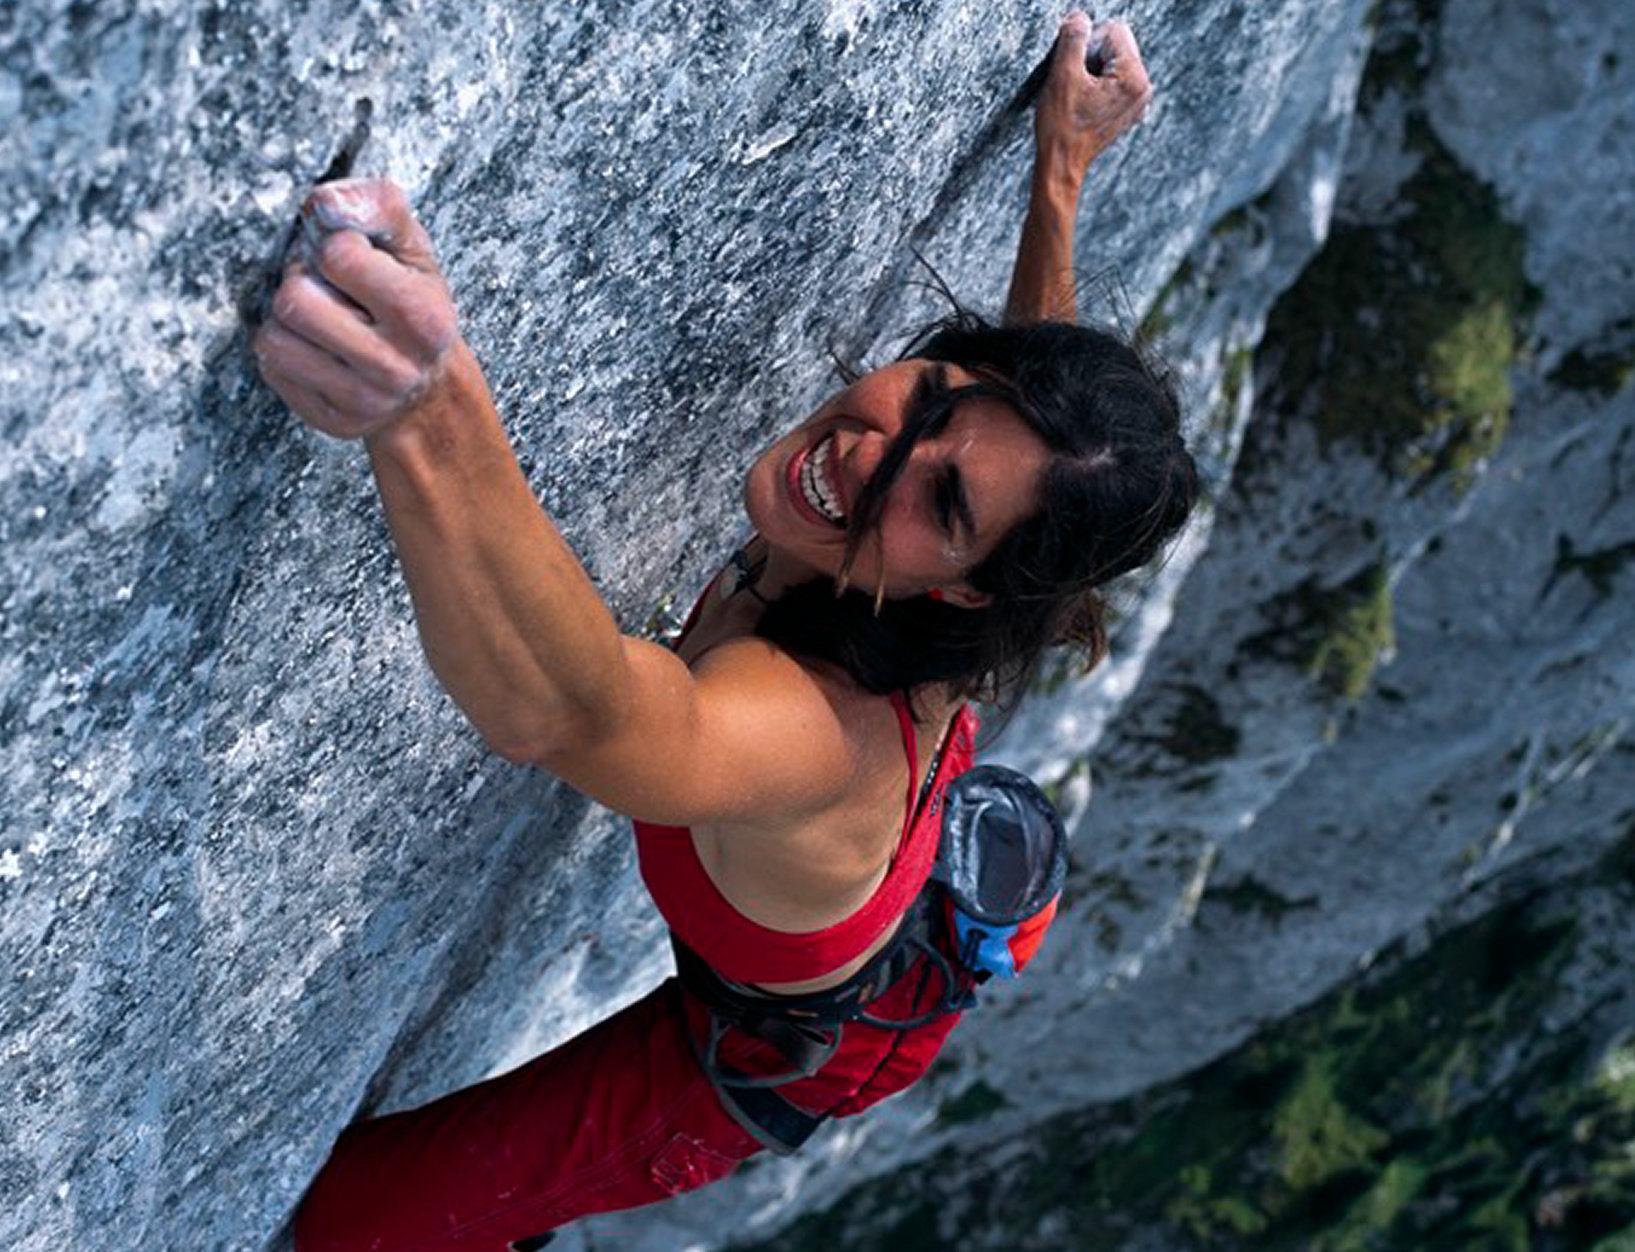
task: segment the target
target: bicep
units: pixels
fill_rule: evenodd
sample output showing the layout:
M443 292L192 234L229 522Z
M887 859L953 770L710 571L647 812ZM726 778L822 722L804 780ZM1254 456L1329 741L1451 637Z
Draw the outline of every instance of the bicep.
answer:
M635 818L674 826L723 821L786 821L825 806L844 790L851 773L851 749L835 710L816 681L792 660L761 640L735 641L710 651L692 670L667 648L628 636L622 641L629 679L628 698L616 723L593 737L553 747L536 762L601 803Z

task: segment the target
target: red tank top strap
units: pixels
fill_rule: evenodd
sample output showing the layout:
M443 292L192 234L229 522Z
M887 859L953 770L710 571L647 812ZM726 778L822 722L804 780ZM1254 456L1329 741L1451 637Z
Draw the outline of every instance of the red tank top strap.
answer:
M916 735L912 716L906 695L900 692L893 692L890 697L891 703L898 720L908 767L908 778L904 822L905 837L914 815L914 807L919 787L919 768Z

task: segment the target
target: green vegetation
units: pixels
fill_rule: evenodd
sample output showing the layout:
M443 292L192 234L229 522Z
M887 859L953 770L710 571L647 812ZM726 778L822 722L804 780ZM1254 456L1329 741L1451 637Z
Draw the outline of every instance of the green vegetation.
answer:
M1041 785L1041 790L1053 806L1065 815L1069 806L1067 800L1070 791L1080 780L1089 778L1090 768L1088 760L1081 760L1074 763L1068 771L1058 778Z
M1597 1243L1589 1252L1635 1252L1635 1224L1623 1231Z
M1005 1095L979 1078L957 1096L940 1104L937 1113L937 1121L944 1125L954 1125L977 1120L987 1116L1010 1104Z
M1184 259L1158 294L1138 327L1137 340L1143 344L1151 344L1162 338L1173 326L1175 321L1173 306L1180 293L1192 283L1194 276L1194 267L1190 259Z
M1311 578L1268 602L1263 608L1271 624L1267 630L1244 641L1245 652L1298 663L1334 697L1353 704L1367 692L1378 664L1395 649L1393 606L1389 573L1383 563L1371 564L1337 586L1324 587Z
M1379 660L1395 649L1391 588L1388 575L1383 565L1375 565L1344 585L1333 595L1317 603L1313 619L1317 628L1308 663L1308 671L1333 694L1349 702L1356 702L1366 691Z
M1480 1252L1625 1251L1635 1215L1635 1045L1628 1041L1596 1058L1592 1026L1551 1015L1551 994L1580 940L1577 921L1534 898L1520 901L1445 934L1419 955L1331 996L1185 1080L1118 1104L1058 1116L1003 1147L1004 1171L981 1168L993 1145L966 1159L948 1151L902 1175L876 1180L758 1249L785 1252L841 1246L862 1252L945 1248L956 1235L976 1247L1112 1252L1137 1231L1167 1230L1166 1243L1211 1252ZM1028 1236L1048 1214L1050 1235Z
M1597 1078L1599 1085L1618 1110L1625 1113L1635 1113L1635 1039L1610 1050L1602 1062Z
M1510 372L1536 297L1523 272L1524 235L1504 217L1494 191L1463 167L1430 128L1419 96L1430 57L1429 34L1397 34L1375 52L1365 84L1364 102L1394 89L1408 96L1407 142L1420 164L1400 190L1401 215L1384 224L1338 223L1320 253L1273 309L1261 350L1274 359L1279 412L1309 412L1325 446L1345 440L1366 448L1390 470L1420 483L1445 474L1462 487L1503 440L1511 405Z
M1375 1155L1389 1140L1389 1135L1352 1113L1335 1093L1334 1055L1318 1053L1308 1057L1298 1079L1274 1112L1271 1129L1276 1146L1277 1174L1294 1191L1310 1190L1355 1171L1368 1169Z
M1253 351L1246 347L1237 347L1227 352L1225 357L1222 384L1225 403L1229 406L1234 404L1253 363Z

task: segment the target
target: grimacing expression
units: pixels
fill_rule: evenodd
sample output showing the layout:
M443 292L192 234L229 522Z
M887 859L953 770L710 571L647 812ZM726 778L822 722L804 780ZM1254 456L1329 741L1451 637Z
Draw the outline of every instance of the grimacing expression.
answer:
M1040 477L1049 456L1045 443L1008 404L990 395L962 398L945 427L920 439L888 493L873 533L864 538L848 577L853 587L901 598L940 588L955 603L981 603L983 598L964 584L965 573L983 560L1010 529L1035 511ZM846 521L857 498L928 388L965 386L980 380L960 367L909 359L864 375L829 400L812 417L763 452L746 477L743 500L752 523L774 549L821 575L838 576L844 561L847 539Z

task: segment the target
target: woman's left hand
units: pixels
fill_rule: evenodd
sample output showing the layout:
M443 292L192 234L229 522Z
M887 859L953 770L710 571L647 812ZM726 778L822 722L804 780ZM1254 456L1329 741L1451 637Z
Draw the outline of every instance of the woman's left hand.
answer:
M1087 15L1075 11L1062 25L1048 75L1037 105L1035 127L1039 163L1074 181L1081 181L1090 163L1142 117L1154 92L1132 32L1124 22L1115 21L1094 26ZM1085 64L1093 45L1100 62L1100 72L1092 74Z
M302 209L302 234L273 299L271 315L255 334L253 346L264 379L306 423L328 434L353 439L376 433L421 406L442 381L459 340L455 310L428 236L415 218L402 191L387 181L349 180L319 185Z

